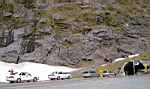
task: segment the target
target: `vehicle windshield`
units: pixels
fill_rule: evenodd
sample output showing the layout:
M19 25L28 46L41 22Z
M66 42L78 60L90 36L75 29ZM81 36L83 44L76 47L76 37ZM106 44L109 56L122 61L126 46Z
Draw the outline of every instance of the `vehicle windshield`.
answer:
M97 73L94 71L90 71L90 73Z
M14 73L10 73L10 75L14 75L18 73L16 72Z
M88 71L84 71L86 72L83 72L83 74L88 73Z

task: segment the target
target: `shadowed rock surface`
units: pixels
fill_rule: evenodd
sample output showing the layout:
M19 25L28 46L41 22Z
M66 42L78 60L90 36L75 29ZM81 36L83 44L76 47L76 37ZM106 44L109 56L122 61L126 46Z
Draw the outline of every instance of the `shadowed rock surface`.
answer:
M0 7L0 60L7 62L11 62L15 63L19 55L20 57L19 62L28 61L56 65L61 65L79 67L84 62L86 63L88 59L92 60L96 64L100 64L104 63L106 59L110 62L115 59L121 57L125 57L133 54L142 53L150 49L150 1L148 0L131 0L133 1L127 0L128 1L122 0L21 0L0 0ZM4 36L7 30L13 31L13 34ZM9 42L5 46L1 45L1 44L5 42ZM5 38L12 38L5 41L4 37Z

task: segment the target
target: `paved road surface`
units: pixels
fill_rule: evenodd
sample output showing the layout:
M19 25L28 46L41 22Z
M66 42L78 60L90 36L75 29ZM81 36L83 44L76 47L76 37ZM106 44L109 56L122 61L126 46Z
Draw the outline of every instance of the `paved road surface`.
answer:
M29 83L13 84L7 84L1 83L0 85L0 89L150 89L150 75L145 75L147 76L136 76L121 78L117 78L105 79L101 80L103 79L80 79L82 80L76 79L61 81L48 81L33 83Z

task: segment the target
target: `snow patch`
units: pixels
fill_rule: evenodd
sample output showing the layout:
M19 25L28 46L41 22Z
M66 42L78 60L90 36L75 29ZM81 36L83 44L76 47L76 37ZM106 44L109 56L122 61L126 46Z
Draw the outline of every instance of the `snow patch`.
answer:
M52 66L44 64L34 63L28 62L24 62L19 64L15 64L11 63L0 62L0 82L7 82L6 80L6 76L10 75L9 74L8 70L9 71L11 69L12 69L16 72L28 72L32 74L32 75L39 76L39 80L41 81L48 80L48 75L52 73L53 72L57 71L66 72L72 72L77 70L78 69L72 68L61 66Z
M118 58L114 60L113 63L124 60L127 58Z
M126 58L119 58L115 59L112 63L117 63L115 62L126 60L128 58L133 58L139 56L141 54L136 54L134 55L130 55ZM103 64L100 66L107 66L109 64Z
M124 60L128 58L133 58L139 56L141 54L133 54L135 55L130 55L126 58L118 58L113 61L113 63Z
M103 67L107 66L107 64L103 64L100 66L105 66Z
M133 55L129 55L128 58L131 58L139 56L141 54L137 54Z

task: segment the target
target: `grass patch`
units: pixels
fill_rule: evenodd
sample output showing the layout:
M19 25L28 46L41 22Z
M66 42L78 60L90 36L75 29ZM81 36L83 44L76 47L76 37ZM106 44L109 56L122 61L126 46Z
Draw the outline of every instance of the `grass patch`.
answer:
M89 61L87 61L81 60L79 64L77 64L81 67L90 67L90 66L95 64L95 62L93 60Z

